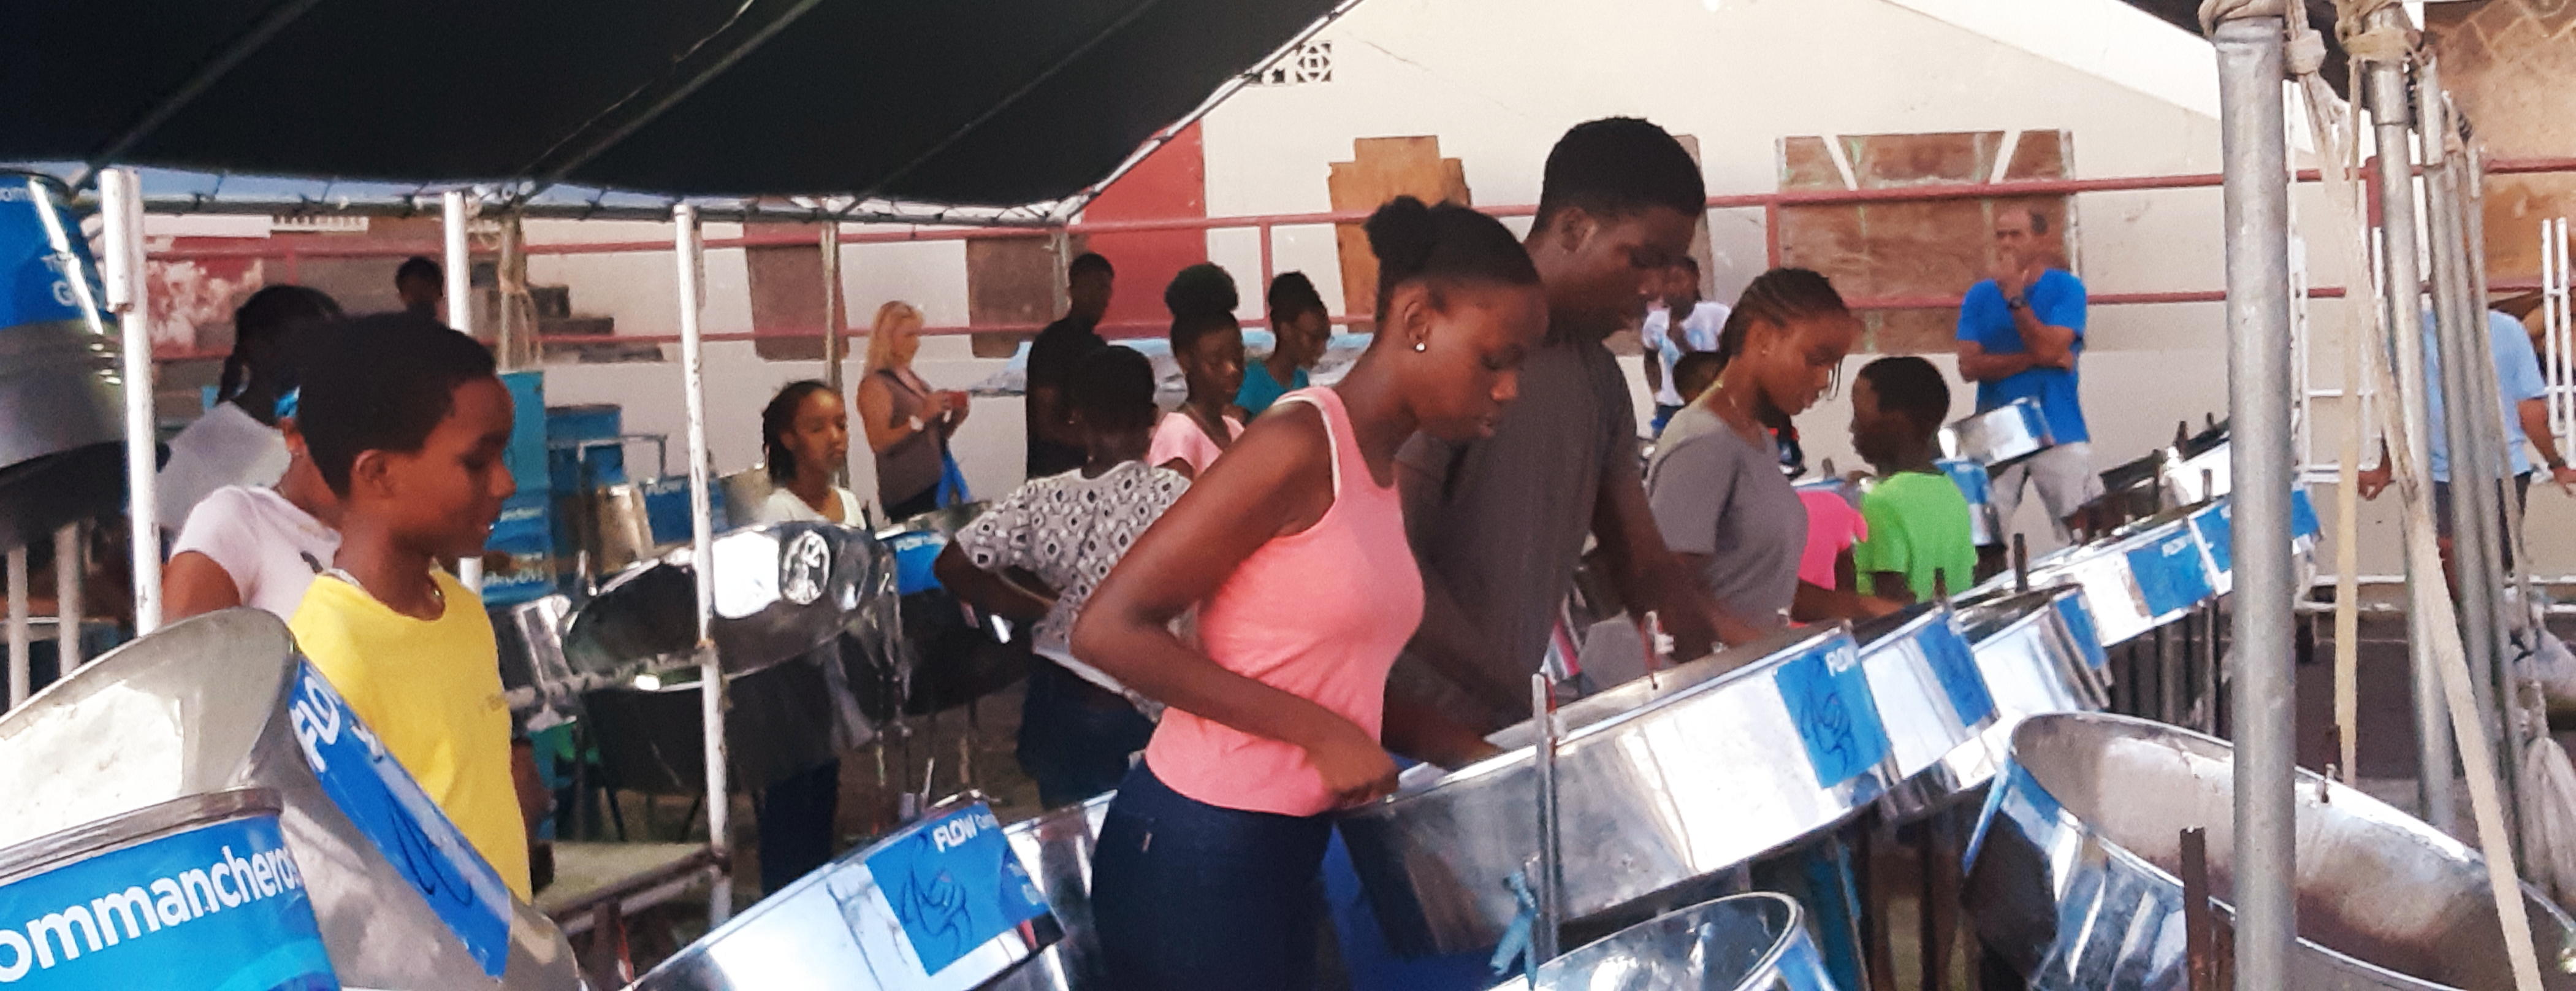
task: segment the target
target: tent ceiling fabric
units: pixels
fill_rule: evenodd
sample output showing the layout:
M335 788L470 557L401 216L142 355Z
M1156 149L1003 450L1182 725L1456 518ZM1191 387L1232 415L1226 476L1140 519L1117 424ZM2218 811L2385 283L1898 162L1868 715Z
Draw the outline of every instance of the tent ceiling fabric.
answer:
M1336 0L987 0L983 3L864 0L455 0L425 5L352 0L18 0L0 45L0 161L95 160L266 24L276 30L114 161L197 171L381 181L496 182L534 180L680 196L853 195L936 203L1014 205L1067 197L1108 175L1144 142L1334 9Z

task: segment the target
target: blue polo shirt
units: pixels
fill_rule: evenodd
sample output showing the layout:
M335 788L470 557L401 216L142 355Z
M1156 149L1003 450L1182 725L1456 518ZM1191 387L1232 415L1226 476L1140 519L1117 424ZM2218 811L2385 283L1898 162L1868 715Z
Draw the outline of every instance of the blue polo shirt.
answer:
M1998 381L1977 384L1977 409L1985 412L2024 397L2037 399L2055 442L2063 444L2090 440L2078 396L2079 375L2075 369L2032 368ZM1996 283L1987 279L1970 288L1962 303L1956 338L1977 343L1989 354L2020 354L2025 349L2012 315ZM2076 335L2072 346L2079 368L2085 344L2086 291L2080 279L2065 270L2048 269L2026 291L2026 300L2041 323L2071 329Z

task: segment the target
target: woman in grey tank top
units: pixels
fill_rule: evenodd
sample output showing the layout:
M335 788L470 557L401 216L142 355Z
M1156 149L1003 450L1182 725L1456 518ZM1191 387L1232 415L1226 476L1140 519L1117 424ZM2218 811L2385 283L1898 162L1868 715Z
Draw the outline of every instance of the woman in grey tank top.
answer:
M961 392L933 390L911 370L923 323L921 312L906 302L890 301L879 308L868 342L864 375L856 389L856 401L866 438L875 457L880 501L889 519L898 520L935 510L948 440L967 416L967 397Z

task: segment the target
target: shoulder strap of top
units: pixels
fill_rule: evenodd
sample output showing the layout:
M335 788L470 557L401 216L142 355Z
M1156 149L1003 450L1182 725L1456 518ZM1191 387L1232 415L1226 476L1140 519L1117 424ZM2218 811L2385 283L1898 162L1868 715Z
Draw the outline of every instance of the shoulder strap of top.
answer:
M1328 450L1333 495L1337 505L1343 493L1342 440L1336 421L1341 417L1338 402L1328 403L1315 394L1324 390L1300 390L1279 398L1274 405L1293 403L1309 405L1316 409L1327 436Z

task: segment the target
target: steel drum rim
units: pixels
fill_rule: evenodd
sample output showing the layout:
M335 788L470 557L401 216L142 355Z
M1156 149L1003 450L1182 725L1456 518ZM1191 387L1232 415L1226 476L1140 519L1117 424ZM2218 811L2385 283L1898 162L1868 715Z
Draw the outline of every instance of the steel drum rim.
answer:
M1776 906L1786 911L1777 930L1770 932L1769 944L1758 960L1744 968L1741 978L1728 987L1735 989L1760 987L1765 980L1774 977L1783 961L1804 933L1806 910L1795 898L1776 892L1759 891L1715 898L1672 909L1561 953L1557 959L1541 965L1542 969L1587 950L1613 942L1628 933L1665 922L1722 910L1747 910L1758 913L1763 905ZM1533 987L1524 974L1517 983L1507 982L1496 989Z
M151 841L179 831L257 815L277 816L283 812L283 797L275 789L254 786L223 789L169 799L29 839L0 850L0 887L105 853Z
M1656 694L1637 705L1563 732L1557 740L1561 748L1653 715L1662 710L1774 669L1773 661L1785 662L1806 656L1815 648L1839 638L1849 640L1848 624L1834 623L1807 627L1808 632L1734 668L1662 694ZM1510 749L1445 773L1428 784L1414 789L1400 786L1398 791L1369 803L1340 810L1338 817L1365 816L1428 794L1450 784L1465 784L1490 776L1518 764L1536 760L1535 744ZM1724 656L1721 650L1688 663L1704 663ZM1687 664L1656 673L1671 673Z
M2187 747L2190 756L2227 765L2233 777L2233 747L2225 741L2192 729L2110 712L2071 712L2029 716L2014 730L2011 754L1995 776L2000 783L2017 773L2055 803L2053 818L2102 850L2104 856L2180 892L2184 881L2116 840L2072 810L2019 758L2024 736L2045 723L2064 722L2112 727L2128 738L2149 742L2166 742L2128 732L2143 729ZM2435 848L2483 863L2483 852L2366 793L2325 778L2308 769L2293 767L2297 789L2312 789L2325 784L2331 803L2386 813L2371 820L2374 824L2401 830ZM2452 986L2377 964L2294 933L2293 938L2299 948L2375 975L2388 975L2427 989L2446 989ZM2517 877L2527 908L2534 902L2566 933L2576 934L2576 920L2541 891ZM2226 918L2234 920L2234 904L2212 891L2209 903ZM1983 823L1971 845L1972 855L1983 838ZM1998 785L1993 795L2000 796L2009 785Z

